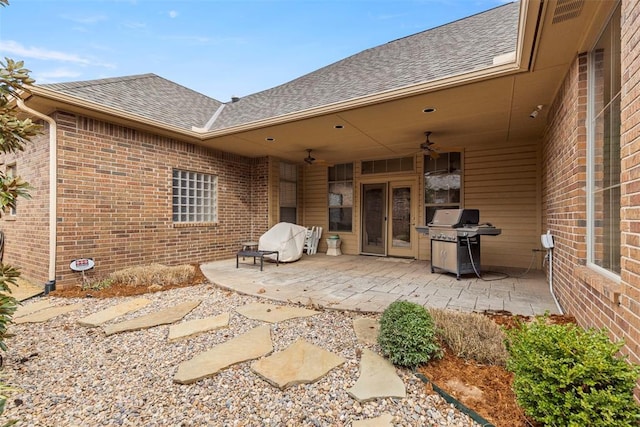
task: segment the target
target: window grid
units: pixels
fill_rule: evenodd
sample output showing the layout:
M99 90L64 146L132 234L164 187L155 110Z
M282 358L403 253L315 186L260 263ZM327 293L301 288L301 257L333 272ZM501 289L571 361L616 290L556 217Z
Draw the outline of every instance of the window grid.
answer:
M387 173L402 172L413 172L415 169L413 156L409 156L409 157L362 161L361 168L361 172L363 175Z
M182 223L187 222L217 222L217 177L213 175L181 170L173 170L173 221Z

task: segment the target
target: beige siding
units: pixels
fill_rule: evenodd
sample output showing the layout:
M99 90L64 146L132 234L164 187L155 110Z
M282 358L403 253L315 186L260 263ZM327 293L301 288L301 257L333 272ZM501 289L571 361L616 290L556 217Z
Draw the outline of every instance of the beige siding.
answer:
M303 204L300 206L304 206L302 218L302 225L309 227L314 226L319 226L323 227L323 235L318 249L321 253L326 251L326 246L324 239L327 233L327 168L321 165L315 165L311 166L303 166Z
M269 187L268 202L268 226L271 227L279 222L279 192L280 166L279 161L273 158L270 158L269 165L269 171L268 176L269 182L268 189Z
M318 252L326 252L327 248L326 237L331 234L328 229L328 205L327 200L328 184L327 167L320 165L314 165L310 167L303 166L303 200L300 206L303 207L302 221L302 225L309 227L312 226L319 226L323 227L323 232L321 240L318 247ZM341 239L341 251L347 254L357 254L359 250L356 233L339 232ZM357 202L354 196L354 230L356 230L357 210ZM354 192L357 192L357 188L354 188Z
M539 236L542 232L540 226L540 208L539 149L536 143L506 144L464 148L464 170L463 207L481 210L481 222L490 222L503 231L500 236L486 236L482 238L482 266L504 266L525 268L529 266L534 255L532 249L540 247ZM328 234L327 191L327 168L318 165L304 168L303 187L303 225L321 225L324 229L323 238L319 247L319 251L327 251L324 239ZM340 232L343 253L359 254L359 237L361 200L360 189L362 178L360 172L360 162L356 162L354 173L355 182L354 195L354 233ZM422 226L425 222L424 213L424 186L422 157L418 155L415 177L386 176L366 177L367 182L381 182L416 179L417 214L415 223ZM418 235L418 248L414 255L420 259L430 259L428 236ZM541 266L541 255L536 253L536 268Z
M539 151L535 143L514 145L510 144L466 148L464 159L464 207L480 209L480 222L489 222L502 230L502 234L496 237L486 236L482 238L482 265L526 267L530 264L533 255L532 248L539 248L540 222L539 193Z

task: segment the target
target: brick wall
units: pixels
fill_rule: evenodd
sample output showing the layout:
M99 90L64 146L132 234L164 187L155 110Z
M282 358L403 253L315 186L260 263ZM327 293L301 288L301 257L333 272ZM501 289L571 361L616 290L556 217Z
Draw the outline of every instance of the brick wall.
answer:
M542 193L543 230L551 230L555 239L554 262L554 284L561 303L567 310L579 296L572 286L574 274L574 266L586 264L586 194L584 190L586 183L586 130L585 126L586 112L586 55L581 55L576 59L559 90L558 94L548 113L549 121L544 140L542 156Z
M622 261L621 284L586 267L586 129L587 87L587 54L579 55L567 75L548 114L550 118L543 145L543 228L551 230L555 237L554 262L554 288L565 311L575 316L582 327L607 327L613 340L623 339L626 344L623 350L635 363L640 363L640 128L640 84L640 50L637 46L640 10L640 4L633 1L622 1L622 126L621 130L622 184L621 216L622 244Z
M621 126L621 180L622 184L621 199L621 267L622 291L621 305L616 312L616 324L625 332L629 350L636 361L640 361L640 159L640 48L637 41L640 36L640 2L627 0L622 3L621 51L622 63Z
M33 188L29 191L31 199L19 198L17 206L17 216L11 217L7 212L0 221L0 228L5 234L5 245L3 262L20 268L23 277L37 284L43 285L48 279L49 233L49 143L48 134L44 133L35 137L24 145L25 150L16 154L0 155L1 166L5 172L7 165L16 164L17 174L29 183ZM48 133L48 124L40 122L44 131Z
M153 263L169 264L196 263L232 257L242 241L255 238L266 230L266 206L265 195L267 159L251 159L216 151L73 114L58 112L54 115L59 127L58 150L58 231L57 286L67 286L79 283L80 275L69 270L69 261L81 257L93 257L97 266L89 274L99 278L111 271L125 267ZM218 176L218 223L201 226L186 226L172 222L172 172L174 168Z

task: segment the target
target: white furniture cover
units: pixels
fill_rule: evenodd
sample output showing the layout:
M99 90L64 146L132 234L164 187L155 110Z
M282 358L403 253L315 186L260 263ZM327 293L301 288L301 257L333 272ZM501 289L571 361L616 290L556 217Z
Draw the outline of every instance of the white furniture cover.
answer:
M279 262L290 262L298 260L302 257L306 237L307 229L308 228L290 223L282 222L275 225L259 238L259 242L258 249L268 251L279 251ZM271 256L265 256L265 258L276 259L275 255Z

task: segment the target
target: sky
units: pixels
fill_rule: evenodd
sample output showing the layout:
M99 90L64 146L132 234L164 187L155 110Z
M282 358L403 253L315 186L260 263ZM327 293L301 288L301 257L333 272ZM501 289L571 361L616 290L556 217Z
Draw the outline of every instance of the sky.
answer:
M9 0L9 6L0 8L0 58L23 60L38 84L87 80L152 73L224 102L277 86L364 50L496 7L508 2L503 0L157 0Z

